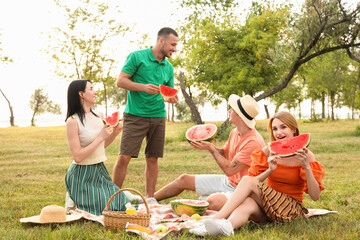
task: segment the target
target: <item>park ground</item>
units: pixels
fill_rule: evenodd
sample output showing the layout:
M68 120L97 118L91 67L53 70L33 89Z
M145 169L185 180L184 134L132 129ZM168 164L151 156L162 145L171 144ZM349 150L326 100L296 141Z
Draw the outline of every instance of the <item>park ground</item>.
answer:
M64 125L57 127L18 127L0 128L0 187L1 191L0 206L0 239L140 239L135 235L128 235L122 231L116 232L106 231L102 225L96 223L83 220L69 224L41 225L21 224L18 219L39 214L43 207L52 204L64 206L66 188L64 181L65 174L71 162L71 158L66 141ZM323 183L326 188L322 193L320 200L314 202L306 195L304 205L309 208L317 208L338 211L338 214L334 214L306 219L300 219L288 224L273 224L262 227L249 223L242 228L236 231L234 236L228 239L359 239L360 235L360 150L359 120L345 120L325 121L310 123L306 121L299 121L301 133L311 132L311 143L309 147L316 155L316 159L326 167L326 172ZM205 173L222 173L209 153L191 148L185 138L185 130L194 124L188 123L169 123L167 125L165 155L159 162L159 175L157 188L161 187L182 173L200 174ZM142 148L142 153L138 159L132 159L125 182L124 187L135 188L144 194L144 157ZM111 174L118 153L119 137L107 149L108 160L106 166ZM165 239L200 239L184 231L169 234ZM269 141L266 125L268 120L259 120L257 127L265 141ZM194 193L186 191L179 195L183 198L198 199ZM213 143L218 146L222 146L226 142L218 139ZM165 204L173 199L159 202ZM221 121L214 124L220 125Z

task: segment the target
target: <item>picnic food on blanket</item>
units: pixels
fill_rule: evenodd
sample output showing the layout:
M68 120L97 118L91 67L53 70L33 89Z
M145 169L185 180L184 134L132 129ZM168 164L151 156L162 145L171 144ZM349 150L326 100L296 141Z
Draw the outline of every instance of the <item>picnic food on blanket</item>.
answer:
M173 216L171 213L167 214L163 219L169 219L174 218L174 214Z
M142 194L138 191L134 189L128 188L124 188L119 190L111 196L105 208L102 213L104 217L104 225L107 231L108 230L113 230L124 229L126 226L127 222L140 225L144 227L149 227L150 223L151 213L150 215L150 210L148 204ZM127 214L125 213L127 212L107 210L109 207L114 197L122 191L131 191L135 192L143 199L146 209L147 213Z
M103 123L105 124L109 123L112 126L116 127L118 124L120 120L120 115L118 111L113 113L112 114L111 116L107 116L104 120L103 118Z
M198 214L196 213L192 215L191 218L192 218L198 221L201 220L201 216Z
M274 152L277 155L281 157L288 157L294 155L295 152L306 147L310 144L310 135L311 134L307 133L306 134L302 134L298 136L294 137L281 139L270 143L269 146L270 151Z
M162 225L160 225L156 230L157 233L165 233L169 230L168 229L166 226Z
M133 230L137 230L141 232L146 232L144 233L150 234L151 232L149 228L144 227L137 224L133 224L128 222L127 223L125 227L125 229Z
M126 214L137 214L137 212L134 206L133 207L131 203L127 203L125 204L126 210Z
M45 207L44 207L41 211L40 215L30 217L26 218L22 218L21 217L20 222L25 223L36 223L40 224L55 223L63 223L78 220L83 216L83 214L73 215L66 215L66 211L65 208L55 205L50 205Z
M201 215L207 210L209 203L206 201L199 200L183 199L178 199L170 202L172 208L177 215L181 216L183 214L187 214L185 215L191 216L196 213L200 215Z
M217 133L217 126L213 124L199 124L201 125L196 125L192 127L186 131L186 137L189 142L192 141L209 141L209 142L213 141Z
M176 95L178 91L179 90L163 85L159 84L160 92L162 96L164 99L164 101L168 101L170 97L172 97Z
M160 220L160 223L177 223L186 222L190 217L188 215L184 214L180 217L176 217L171 214L166 214L168 215L164 216L162 220Z

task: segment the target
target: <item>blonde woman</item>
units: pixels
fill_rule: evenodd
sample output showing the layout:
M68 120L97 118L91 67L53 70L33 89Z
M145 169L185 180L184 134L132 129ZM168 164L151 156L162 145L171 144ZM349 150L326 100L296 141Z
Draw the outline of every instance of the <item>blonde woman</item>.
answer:
M243 177L232 196L214 218L208 220L201 226L189 232L199 235L223 235L227 236L233 234L233 230L245 225L250 220L258 223L275 222L289 222L299 217L301 217L308 212L302 203L304 199L304 192L308 193L313 201L320 199L320 193L324 188L321 182L325 172L324 166L315 160L314 154L306 148L297 151L294 156L283 158L275 155L269 151L268 146L261 150L257 150L252 153L252 162L249 171L249 176ZM282 111L275 114L270 120L268 127L272 141L299 135L298 125L295 119L290 113ZM262 183L267 180L266 184Z

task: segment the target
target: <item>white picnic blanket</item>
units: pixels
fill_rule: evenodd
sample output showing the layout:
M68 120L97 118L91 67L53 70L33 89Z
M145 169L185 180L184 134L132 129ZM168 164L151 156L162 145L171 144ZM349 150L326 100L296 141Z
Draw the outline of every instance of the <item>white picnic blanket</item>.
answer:
M180 217L174 218L173 222L165 223L161 222L167 214L171 214L176 215L172 209L170 204L165 205L157 204L149 204L150 213L151 215L149 228L151 233L149 234L140 231L134 230L125 230L128 232L132 232L140 235L145 239L153 240L162 238L168 234L173 231L178 231L184 228L193 228L200 224L200 223L213 216L218 212L216 211L208 210L201 216L201 220L197 221L194 219L184 214ZM94 215L79 209L76 209L69 212L72 214L83 214L83 218L89 220L98 222L104 226L104 215L98 216ZM331 213L337 213L337 211L331 211L323 209L308 209L309 213L304 216L309 217L323 215ZM157 228L162 225L166 226L169 230L165 233L156 233ZM140 213L148 213L144 204L140 204L138 211Z

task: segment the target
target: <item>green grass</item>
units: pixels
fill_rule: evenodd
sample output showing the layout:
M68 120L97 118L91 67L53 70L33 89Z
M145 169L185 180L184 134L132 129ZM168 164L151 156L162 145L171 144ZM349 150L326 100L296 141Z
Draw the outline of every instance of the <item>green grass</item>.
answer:
M129 235L121 231L116 233L107 231L100 224L83 220L69 224L41 225L21 224L18 219L39 214L42 208L47 205L53 204L64 206L66 187L65 189L64 177L71 162L71 157L69 152L65 135L65 127L48 127L0 128L0 232L0 239L141 239L136 235ZM322 193L320 200L315 202L306 196L304 204L309 208L323 208L336 211L340 213L306 219L300 219L288 224L272 224L261 228L251 222L235 232L235 236L228 239L359 239L360 227L360 139L357 126L360 121L344 120L323 122L307 123L300 121L301 133L310 132L312 141L309 148L314 152L318 161L325 165L326 171L323 183L326 188ZM184 132L192 123L167 123L165 157L159 160L159 175L157 187L159 188L183 173L197 174L202 173L222 173L209 153L191 148L189 144L184 139ZM144 193L144 157L142 148L139 159L132 159L128 171L124 186L134 188ZM106 165L111 175L118 152L120 135L107 150L108 159ZM176 233L172 233L165 239L198 239L185 230ZM266 129L267 120L258 121L258 127L266 142L270 141ZM180 195L184 198L198 198L193 192L186 191ZM225 141L215 141L216 146L222 146ZM160 202L166 204L172 199ZM214 124L221 125L220 121Z

